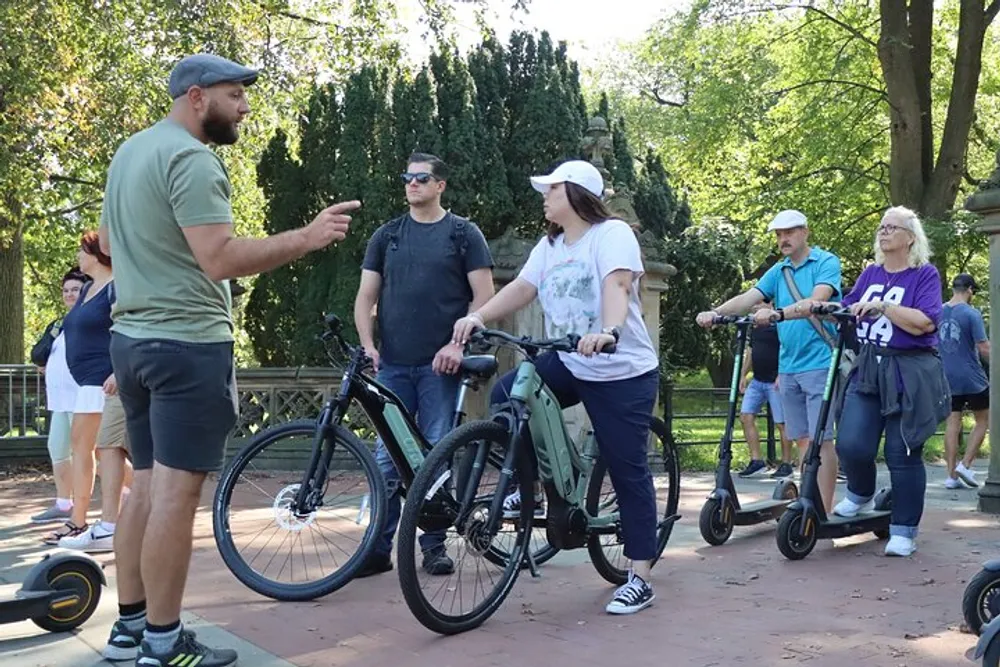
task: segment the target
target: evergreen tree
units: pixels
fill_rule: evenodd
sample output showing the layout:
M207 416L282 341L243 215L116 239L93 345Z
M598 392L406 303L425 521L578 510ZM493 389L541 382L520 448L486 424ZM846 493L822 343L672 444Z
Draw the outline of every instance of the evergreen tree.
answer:
M624 119L620 117L612 127L612 136L614 148L614 155L613 160L616 171L616 183L634 192L637 185L637 181L633 156L627 137Z

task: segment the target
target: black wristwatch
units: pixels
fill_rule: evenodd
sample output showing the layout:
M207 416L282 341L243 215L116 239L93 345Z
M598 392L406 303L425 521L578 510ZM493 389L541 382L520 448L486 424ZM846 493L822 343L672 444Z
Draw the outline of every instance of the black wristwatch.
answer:
M613 336L617 345L620 339L621 332L620 328L616 326L606 327L602 330L602 334L609 334Z
M779 309L776 311L778 315L777 322L783 322L785 319L785 313L783 309Z

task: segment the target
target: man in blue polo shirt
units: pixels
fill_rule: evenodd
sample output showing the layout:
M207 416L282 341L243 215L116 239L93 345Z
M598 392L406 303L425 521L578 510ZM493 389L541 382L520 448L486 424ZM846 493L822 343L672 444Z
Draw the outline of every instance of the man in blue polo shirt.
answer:
M759 326L777 320L780 344L779 359L779 385L784 410L787 436L798 443L800 451L804 451L816 429L832 349L818 329L823 327L831 338L836 334L833 327L809 316L812 302L838 301L841 296L841 269L839 259L831 253L808 245L809 232L805 215L796 210L785 210L776 215L767 228L775 233L780 251L784 258L769 269L755 286L710 311L699 313L695 321L701 326L709 328L715 315L743 315L761 301L768 301L774 306L759 309L754 316ZM837 474L837 457L834 449L832 410L825 426L819 482L827 512L831 512Z

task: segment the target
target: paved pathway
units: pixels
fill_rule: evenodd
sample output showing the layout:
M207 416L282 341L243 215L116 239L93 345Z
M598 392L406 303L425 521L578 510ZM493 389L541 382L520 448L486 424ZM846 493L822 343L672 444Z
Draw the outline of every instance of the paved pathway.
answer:
M207 494L198 518L195 552L186 596L187 620L207 641L240 649L242 667L374 666L561 665L588 667L619 660L635 666L798 665L839 667L860 660L872 667L953 667L964 664L975 637L959 632L961 591L984 559L1000 556L1000 521L974 512L975 491L947 491L940 486L941 468L929 468L928 502L918 554L910 560L882 558L882 543L867 535L820 544L805 561L787 562L777 551L771 525L738 529L723 547L707 547L697 532L697 514L712 481L708 474L683 477L682 518L656 571L657 604L635 617L611 617L602 612L611 590L590 567L584 550L561 554L543 569L540 580L522 576L502 609L480 629L456 637L440 637L424 629L411 616L401 597L395 572L353 583L327 598L309 603L278 603L249 592L232 577L215 551ZM76 635L48 635L27 622L0 627L0 650L4 667L106 666L97 653L115 613L114 589L106 591L97 615ZM50 483L21 477L0 481L0 576L8 585L18 581L43 552L37 545L42 529L26 525L25 518L42 507ZM742 494L770 494L770 482L740 481ZM106 557L111 578L114 564Z

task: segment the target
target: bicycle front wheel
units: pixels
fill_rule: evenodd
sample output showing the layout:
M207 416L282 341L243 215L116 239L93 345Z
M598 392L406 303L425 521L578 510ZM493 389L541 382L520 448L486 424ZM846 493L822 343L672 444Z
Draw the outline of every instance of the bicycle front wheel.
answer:
M651 417L649 440L650 451L661 451L663 460L663 474L653 475L658 521L656 536L654 565L667 545L673 527L673 519L679 505L680 479L679 463L676 450L668 436L664 422L656 417ZM607 581L616 585L625 584L628 576L628 564L623 552L624 545L619 520L615 534L591 534L588 543L588 551L595 569ZM591 516L600 517L619 512L617 498L603 459L597 458L589 483L586 502L587 511Z
M262 595L281 601L304 601L330 594L350 582L372 550L385 520L385 485L371 452L349 430L334 425L322 447L334 447L321 502L308 513L293 512L291 506L308 468L317 425L315 421L298 420L262 432L253 437L226 468L217 488L213 505L213 528L217 547L227 567L245 585Z
M510 436L506 428L492 421L477 421L463 425L438 442L420 468L408 493L399 528L397 549L399 577L404 597L412 613L425 627L442 634L455 634L478 627L498 609L516 581L530 541L532 515L525 507L519 519L501 519L497 531L490 532L490 510L496 495L507 493L508 488L499 488L504 457L510 445ZM423 567L428 564L441 566L443 553L453 563L451 568ZM516 479L522 466L514 465L514 483L526 481ZM509 554L507 558L496 558L497 549Z

